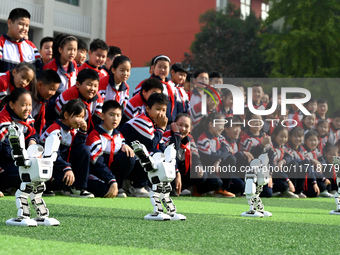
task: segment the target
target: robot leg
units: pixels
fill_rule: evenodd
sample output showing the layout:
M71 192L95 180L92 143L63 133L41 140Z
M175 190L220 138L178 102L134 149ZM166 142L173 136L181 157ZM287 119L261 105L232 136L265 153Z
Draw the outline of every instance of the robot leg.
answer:
M26 184L28 183L22 182L24 183L21 183L20 187L15 194L16 198L16 205L18 209L17 216L19 218L12 218L6 221L7 226L8 225L21 226L37 226L37 223L32 219L30 219L30 214L28 200L29 195L33 190L33 186Z
M162 183L160 183L152 185L152 190L149 195L151 203L153 206L153 214L149 214L144 217L145 220L152 220L159 221L170 220L170 216L166 214L164 214L164 212L161 201L161 198L163 187Z
M257 211L263 214L264 217L271 217L272 215L273 214L269 212L264 210L264 206L260 197L260 193L262 192L263 188L263 186L258 186L256 191L255 198L255 203L256 211Z
M166 207L167 213L171 218L171 220L182 220L182 221L186 220L186 217L184 215L175 213L177 212L177 211L176 207L173 202L173 201L170 197L170 193L172 189L171 185L169 182L163 184L163 196L162 201L164 206Z
M42 198L43 191L45 190L45 183L40 183L36 188L36 190L30 194L30 199L34 208L35 209L37 213L37 217L33 219L37 222L38 225L51 226L56 226L61 225L59 221L53 218L49 218L49 210L48 210L44 201Z
M335 215L340 215L340 197L339 199L340 193L340 176L338 172L337 174L337 179L338 191L334 194L336 206L336 210L333 210L329 212L330 214ZM335 156L332 163L340 165L340 157L336 156Z

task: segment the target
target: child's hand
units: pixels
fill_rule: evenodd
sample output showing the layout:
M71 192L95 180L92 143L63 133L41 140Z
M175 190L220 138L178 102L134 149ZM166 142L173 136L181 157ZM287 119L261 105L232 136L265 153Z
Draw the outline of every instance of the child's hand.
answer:
M109 189L107 193L103 196L106 198L113 198L117 196L118 192L118 184L115 182L111 184Z
M87 124L85 120L86 119L80 119L77 121L78 127L82 130L87 131Z
M218 168L220 164L221 160L222 159L220 159L216 161L213 166L214 166L215 172L218 172Z
M331 183L329 179L325 179L324 181L325 185L330 185Z
M266 146L266 145L271 143L271 137L266 135L265 135L263 139L262 140L261 144L262 146Z
M173 122L172 124L171 122L171 130L175 133L179 133L180 131L179 132L179 128L177 124L178 123Z
M249 152L245 151L244 151L243 152L243 153L246 158L248 162L252 162L250 161L254 159L253 155Z
M180 195L182 187L181 175L180 172L177 172L175 180L175 186L177 194Z
M284 160L280 160L277 165L277 166L281 168L284 164L286 162Z
M291 192L295 192L295 188L293 183L290 181L288 181L288 187Z
M37 142L33 139L31 139L28 144L28 147L31 145L37 144Z
M128 145L124 144L121 149L123 151L121 152L127 153L125 154L129 157L133 157L135 156L134 152Z
M197 176L198 177L200 178L203 177L204 174L202 166L199 166L199 168L197 172L196 170Z
M67 171L66 171L64 175L63 180L67 186L69 186L73 185L74 181L75 181L75 177L73 171L71 170Z
M313 187L314 191L317 193L317 197L320 193L320 190L316 182L315 184L314 182Z
M159 128L164 129L165 129L167 125L168 119L165 114L159 114L154 120L155 123Z

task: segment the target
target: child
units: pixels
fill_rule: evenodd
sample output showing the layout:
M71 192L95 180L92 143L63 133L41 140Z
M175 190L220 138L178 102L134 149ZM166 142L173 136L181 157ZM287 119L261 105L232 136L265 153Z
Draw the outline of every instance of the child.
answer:
M115 46L109 46L109 49L105 63L105 68L104 66L105 72L106 70L109 75L111 72L111 67L115 58L121 55L122 53L120 48Z
M117 129L119 125L122 115L122 107L118 102L111 100L107 100L103 105L102 113L99 115L104 122L100 125L96 126L94 130L89 135L87 139L86 145L90 147L91 154L90 175L88 182L88 190L92 192L97 197L116 197L117 195L120 197L126 197L124 190L122 188L123 180L129 175L135 164L134 152L125 142L124 138Z
M217 84L223 84L223 77L221 73L216 71L214 71L209 73L210 83L208 83L212 86L216 85Z
M106 60L107 54L109 50L108 46L103 40L99 39L95 39L91 42L90 46L89 55L89 60L87 61L81 66L78 69L79 72L84 69L92 69L98 72L99 78L103 77L108 75L108 74L102 67L104 64Z
M66 103L63 108L59 119L46 130L43 134L40 139L41 142L45 142L46 138L53 132L57 130L60 131L61 137L61 143L58 152L58 156L53 167L53 177L51 182L47 182L46 184L51 190L64 189L65 185L71 187L70 196L86 198L93 197L95 196L91 193L86 191L89 172L90 158L90 154L89 147L85 145L87 134L87 125L84 116L85 118L86 106L78 99L73 99Z
M77 77L76 85L63 92L56 100L55 110L58 115L60 115L62 111L62 107L70 100L80 98L86 107L85 120L87 120L87 126L89 130L93 128L95 124L101 123L100 115L103 102L101 97L98 92L99 82L99 78L98 74L95 70L91 69L85 69L80 71Z
M186 80L187 74L188 71L183 67L181 63L176 63L171 66L171 80L175 85L177 96L176 105L177 103L177 113L179 113L188 112L189 108L189 99L188 95L184 89L183 86Z
M129 120L143 113L145 113L147 102L151 94L156 93L163 93L163 86L161 82L157 79L153 79L149 78L144 81L141 88L141 91L129 100L124 111L123 121L122 122L124 123Z
M202 166L198 152L197 147L193 138L190 134L192 127L190 116L186 113L181 113L176 116L175 122L173 122L171 126L171 130L166 131L163 136L166 146L174 144L177 152L176 159L178 171L176 173L175 188L177 195L180 195L182 190L186 189L204 182L206 179L206 175L203 171Z
M285 127L278 125L274 130L271 136L272 143L271 145L274 152L274 157L273 166L277 167L277 170L273 174L273 192L281 192L280 197L295 198L299 198L299 196L295 194L295 187L293 183L290 179L285 169L281 169L284 167L289 168L289 163L290 165L292 159L285 145L288 140L288 131Z
M86 42L79 38L78 39L78 43L77 54L75 58L76 64L77 62L77 67L79 67L85 63L87 56L88 51L88 47L86 43Z
M32 107L32 101L30 92L23 88L15 88L5 100L8 102L5 107L0 113L0 186L0 190L12 187L19 188L21 181L19 176L18 167L14 163L11 152L12 152L8 139L8 126L14 122L18 127L20 132L24 134L25 138L25 147L28 148L31 144L37 144L38 138L34 128L34 120L30 114Z
M53 38L51 37L45 37L41 39L40 44L40 48L39 52L41 56L41 60L43 65L45 65L50 61L52 60L53 54L53 49L52 51L53 45Z
M328 142L329 134L329 124L327 120L325 120L321 119L321 121L320 119L316 125L316 131L318 132L319 142L319 149L323 155L323 149Z
M10 13L7 21L8 31L6 35L4 33L0 38L0 72L6 72L14 68L18 64L23 61L35 64L37 69L40 67L40 56L38 50L34 44L30 41L25 39L28 35L29 26L30 22L30 13L26 10L22 8L14 8Z
M4 97L8 95L16 88L22 87L29 91L31 91L36 85L35 69L34 65L31 64L26 62L20 62L14 69L10 71L8 71L0 76L0 102L2 101Z
M125 56L121 55L121 56L116 57L112 64L111 71L110 75L100 78L99 88L99 92L104 102L108 100L114 100L116 101L125 108L127 102L129 98L129 86L126 82L130 76L131 68L131 62L129 58Z
M262 130L261 131L263 122L261 116L248 112L245 119L248 124L250 120L252 125L247 126L244 132L241 136L240 142L239 143L239 147L240 151L244 151L249 152L253 155L254 158L258 158L262 153L268 153L269 162L273 167L274 153L270 145L271 141L271 137L266 135ZM263 186L263 190L260 195L263 197L272 197L272 192L273 184L271 176L267 185Z
M333 144L337 144L338 140L339 142L340 134L340 111L338 110L339 111L335 111L332 116L332 119L329 126L330 131L329 136L329 140L328 138L329 143Z
M305 142L303 146L306 151L306 157L310 160L313 165L314 174L316 178L317 184L319 188L320 192L319 196L324 197L333 197L333 195L329 194L327 190L327 186L331 183L323 174L323 165L327 163L325 161L323 157L323 156L318 148L318 145L319 141L317 132L316 132L312 130L305 135ZM305 193L308 197L313 197L317 196L316 192L311 188L309 186L308 189Z
M258 84L253 84L252 87L252 95L253 105L255 109L260 110L264 110L266 108L266 104L261 101L261 99L264 93L263 90L262 86Z
M165 148L162 137L166 128L168 120L166 116L166 110L168 103L167 97L163 94L155 93L149 96L147 103L146 112L134 118L127 122L121 127L120 131L124 137L129 146L132 142L136 140L145 145L146 149L150 152L164 152ZM134 196L148 196L149 192L144 188L148 183L147 175L139 163L136 163L133 171L130 176L133 186L129 187L129 192Z
M213 113L208 116L205 125L206 129L198 139L197 144L201 160L204 166L215 166L215 172L213 173L209 172L207 180L212 181L214 180L214 187L217 183L218 188L215 187L214 196L219 197L227 197L225 198L235 197L235 194L227 191L231 185L231 175L222 171L218 171L218 167L224 168L228 166L236 166L236 159L233 153L233 149L228 144L225 139L221 134L224 129L224 122L223 124L224 116L219 113ZM197 190L200 194L213 190L206 182L202 184L197 186ZM215 124L215 120L220 120L219 124Z
M45 115L45 110L49 99L54 96L61 82L59 75L53 70L48 69L43 71L38 80L36 91L36 95L32 95L32 116L34 117L35 121L34 127L38 135L42 135L46 122Z
M329 122L331 122L331 119L326 116L328 109L328 104L327 100L323 98L319 98L317 101L317 105L316 116L317 121L321 119L325 119Z
M197 103L201 102L201 96L203 95L204 91L203 89L205 89L209 83L209 76L206 70L204 69L200 69L196 70L193 76L193 86L195 87L192 91L190 98L190 106L196 105Z
M275 111L271 114L265 116L264 121L263 119L264 123L262 130L264 132L268 135L270 136L274 130L277 125L281 125L280 120L279 122L279 117L281 109L281 105L277 105L277 107ZM272 101L271 101L267 104L266 109L266 110L270 109L272 106Z
M57 72L61 79L61 83L58 89L58 93L54 96L56 97L70 87L75 85L76 81L77 73L77 65L74 59L76 55L77 51L78 43L77 38L63 34L62 34L54 38L53 47L53 59L49 63L44 66L43 70L51 69Z
M337 182L337 172L334 166L334 162L333 164L334 158L335 156L339 157L339 152L337 146L330 144L329 144L324 147L324 157L327 164L325 169L324 172L325 177L330 180L331 184L327 186L327 190L332 194L336 193L338 189Z
M302 120L302 118L304 115L300 109L299 109L295 104L290 107L289 106L288 112L288 116L287 116L289 120L293 119L294 120L298 123ZM297 93L293 95L293 99L299 99L303 98L303 94ZM294 122L290 121L289 124L291 124Z
M221 90L222 94L222 103L223 107L221 107L221 113L225 115L226 118L232 118L233 116L233 112L232 108L233 104L233 96L230 90L228 89L223 89Z
M299 122L297 126L301 127L304 131L305 135L308 131L313 130L316 122L315 121L316 118L314 113L311 113L311 115L303 115L301 122Z
M307 110L311 113L316 113L317 109L317 100L315 98L311 98L306 104L305 102L305 106Z
M269 95L265 93L264 92L261 98L261 102L262 100L263 104L268 104L269 102Z

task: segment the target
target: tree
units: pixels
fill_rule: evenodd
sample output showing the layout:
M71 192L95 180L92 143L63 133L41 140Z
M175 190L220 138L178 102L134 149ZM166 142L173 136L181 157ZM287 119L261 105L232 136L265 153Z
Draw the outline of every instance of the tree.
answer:
M219 71L226 77L265 77L268 70L262 51L260 48L261 40L258 36L260 31L261 21L252 13L244 20L240 19L240 9L236 10L234 6L228 5L226 11L209 10L201 16L199 21L202 25L200 33L196 34L196 38L191 47L192 54L185 53L185 59L183 63L193 69L200 68L205 68L208 72L213 71Z
M273 63L273 67L270 76L275 77L340 77L340 46L339 42L340 36L340 21L339 23L340 4L340 0L329 0L325 1L315 0L305 0L301 1L291 0L274 0L267 19L263 25L267 28L272 26L279 21L284 22L279 32L260 35L263 40L262 46L267 48L265 52L266 60Z

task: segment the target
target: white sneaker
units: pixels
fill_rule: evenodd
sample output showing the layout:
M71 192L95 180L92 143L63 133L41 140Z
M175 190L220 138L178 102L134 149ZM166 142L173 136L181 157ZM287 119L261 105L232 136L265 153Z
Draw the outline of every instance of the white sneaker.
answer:
M184 189L183 191L182 189L180 196L189 196L193 193L189 190L187 189Z
M71 189L70 196L73 197L88 198L94 198L94 195L90 192L89 192L84 189L79 190L72 188Z
M288 190L285 191L280 193L282 194L280 195L281 197L290 198L299 198L299 196Z
M144 187L140 188L136 188L132 186L129 189L129 193L134 197L149 197L149 193Z
M318 195L321 197L335 198L334 197L334 195L333 195L327 192L329 191L326 190L322 192Z
M118 193L116 197L126 198L127 196L127 195L124 189L120 188L118 191Z

